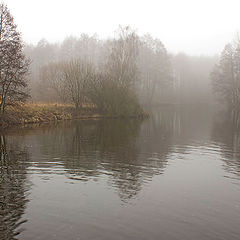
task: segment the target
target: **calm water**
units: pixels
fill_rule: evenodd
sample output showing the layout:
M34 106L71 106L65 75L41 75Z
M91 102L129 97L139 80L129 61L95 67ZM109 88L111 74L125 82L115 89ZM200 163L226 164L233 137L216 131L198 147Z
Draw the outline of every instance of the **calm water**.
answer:
M227 117L214 114L209 111L197 108L190 110L155 109L150 119L142 121L134 120L112 120L67 122L49 126L32 127L9 131L1 135L0 186L0 239L44 240L48 239L67 240L84 239L115 240L121 239L142 240L160 239L173 240L217 239L232 240L240 239L240 139L239 134Z

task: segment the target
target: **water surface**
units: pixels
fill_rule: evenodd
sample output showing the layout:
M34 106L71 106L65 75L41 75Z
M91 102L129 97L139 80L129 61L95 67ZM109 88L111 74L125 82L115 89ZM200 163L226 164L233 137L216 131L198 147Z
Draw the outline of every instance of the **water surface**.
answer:
M0 191L0 239L38 240L53 239L93 239L112 240L129 239L134 240L149 239L202 239L214 239L235 240L240 238L240 143L239 132L226 116L221 116L200 108L190 109L159 108L154 110L149 119L142 121L134 119L128 120L121 119L62 122L57 124L37 127L31 126L21 129L15 129L1 134Z

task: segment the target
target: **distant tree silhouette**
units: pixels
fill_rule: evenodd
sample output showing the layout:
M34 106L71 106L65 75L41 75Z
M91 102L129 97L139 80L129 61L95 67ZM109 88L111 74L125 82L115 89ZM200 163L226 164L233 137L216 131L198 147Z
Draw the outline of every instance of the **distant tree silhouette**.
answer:
M219 98L223 103L225 105L230 109L239 111L240 97L240 41L238 40L231 44L227 44L224 49L221 55L220 61L215 67L211 75L214 93L215 92Z

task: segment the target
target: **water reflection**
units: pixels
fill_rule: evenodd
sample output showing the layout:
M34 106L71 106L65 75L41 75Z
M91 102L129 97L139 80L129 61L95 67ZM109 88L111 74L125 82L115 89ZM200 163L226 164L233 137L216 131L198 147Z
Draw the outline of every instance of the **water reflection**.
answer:
M152 155L143 156L142 150L147 142L138 139L142 122L139 120L115 120L111 120L80 122L76 122L69 125L62 126L61 132L55 128L48 129L48 134L43 136L38 136L40 148L42 155L46 156L48 160L55 161L62 164L65 170L66 176L72 180L76 180L87 181L93 179L98 182L99 177L104 175L108 177L108 183L116 189L120 197L124 201L133 197L140 191L142 183L150 177L160 171L159 168L163 167L158 154ZM37 167L41 167L40 161ZM52 163L49 163L49 167L52 167ZM43 164L46 168L47 163ZM154 165L158 162L158 166ZM41 161L47 161L43 159Z
M94 121L80 121L60 123L58 126L50 126L34 129L19 131L18 134L25 136L24 141L26 145L31 146L29 150L36 160L30 163L31 165L28 171L34 174L39 173L45 180L44 174L63 174L73 181L88 181L93 179L97 181L105 176L108 184L116 190L122 201L126 201L136 196L144 184L150 181L154 175L162 174L167 165L168 157L171 153L172 137L175 131L172 130L172 124L174 124L168 114L163 114L161 117L153 118L144 121L135 119L113 119Z
M212 121L212 112L205 109L195 108L172 107L155 109L150 118L144 121L118 119L61 122L55 125L48 125L35 128L30 126L21 130L11 130L6 137L1 136L1 183L0 188L1 200L0 239L34 239L35 235L42 239L113 239L117 236L121 239L157 239L160 235L167 239L192 239L196 238L213 239L221 235L223 239L234 239L239 232L239 191L236 184L232 186L232 181L224 177L225 173L239 175L239 132L235 126L219 117ZM34 184L31 188L31 198L27 196L30 186L27 175ZM28 229L18 236L23 226ZM30 220L25 224L21 224L26 220L25 216Z
M22 224L27 221L23 216L28 200L27 195L26 195L30 185L26 183L26 170L27 166L25 163L29 158L29 154L19 143L15 142L12 145L4 135L0 135L0 239L9 240L17 239L16 236L23 231Z
M228 172L233 173L238 176L240 177L240 128L239 124L240 116L238 119L239 114L235 114L232 116L227 112L219 112L217 116L215 118L215 123L213 129L212 137L215 142L220 146L222 157L222 159L225 164L225 168Z
M87 181L92 180L97 181L105 177L109 186L116 190L121 200L125 202L136 197L144 185L152 180L153 176L163 174L173 153L184 153L188 150L189 142L192 142L192 137L196 136L200 138L207 135L209 130L206 126L207 119L203 118L199 110L195 111L189 111L188 109L172 108L168 108L154 109L150 119L144 121L135 119L117 119L81 121L69 122L61 123L55 126L44 126L40 128L26 129L20 130L17 134L25 136L24 143L32 148L28 149L34 157L32 162L28 163L32 166L27 170L32 173L41 175L43 179L48 180L56 174L64 175L74 183L77 181Z

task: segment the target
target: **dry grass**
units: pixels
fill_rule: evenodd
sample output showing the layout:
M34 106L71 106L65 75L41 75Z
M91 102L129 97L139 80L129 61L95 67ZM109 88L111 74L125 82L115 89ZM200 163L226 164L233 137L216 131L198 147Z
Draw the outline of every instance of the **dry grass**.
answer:
M85 104L81 109L80 113L76 113L74 105L70 104L48 103L27 103L20 106L10 107L10 105L7 109L3 119L1 119L0 124L0 128L18 124L40 123L44 123L54 121L65 120L69 120L78 118L82 119L93 118L118 118L122 116L113 116L109 115L103 116L98 114L96 107L92 104ZM148 115L144 113L137 115L132 117L147 117Z
M63 120L69 120L78 117L86 117L95 114L95 107L92 105L84 105L80 113L76 113L74 105L70 104L48 103L26 103L26 104L19 106L14 107L10 106L7 109L5 116L3 120L3 124L6 125L18 124L37 123L54 121Z

